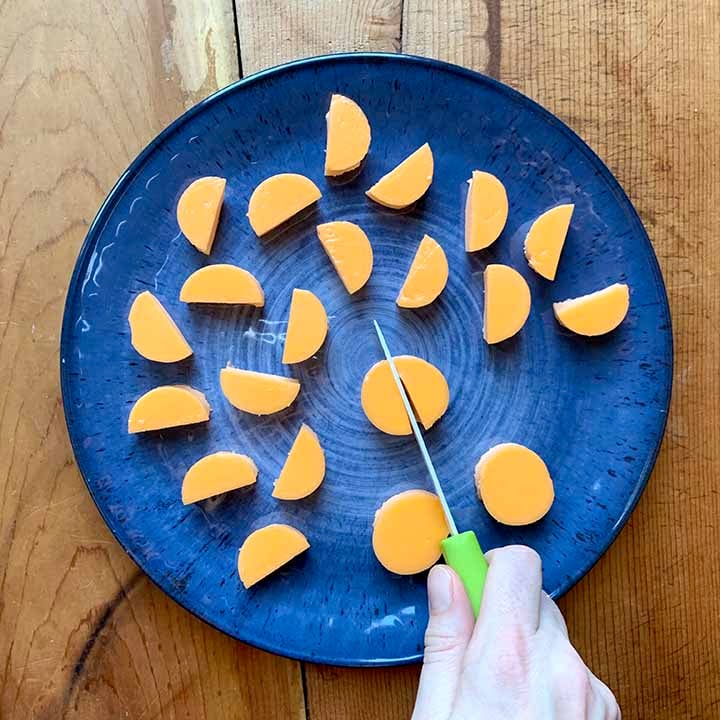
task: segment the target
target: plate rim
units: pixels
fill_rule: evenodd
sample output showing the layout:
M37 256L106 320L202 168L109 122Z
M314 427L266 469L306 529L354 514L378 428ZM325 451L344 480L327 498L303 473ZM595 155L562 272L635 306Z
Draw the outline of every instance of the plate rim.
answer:
M651 268L657 284L662 290L661 312L668 324L669 338L663 423L655 445L641 470L632 493L608 536L599 546L600 551L595 558L572 574L553 597L561 597L576 585L603 557L625 526L646 488L664 440L672 398L674 374L674 341L672 321L667 290L655 249L635 206L614 174L602 159L583 138L561 119L530 97L501 81L477 71L437 59L401 53L363 51L320 55L304 58L273 66L239 79L216 91L186 110L159 132L134 158L112 187L96 212L79 250L68 285L64 304L59 349L60 385L64 419L76 466L101 517L117 543L152 583L186 611L231 638L268 652L295 660L344 667L393 667L420 662L424 656L422 652L399 658L350 658L289 651L270 640L242 637L227 631L183 602L172 590L148 573L134 551L122 541L97 500L78 460L80 444L71 427L68 408L71 382L64 360L70 347L73 329L71 301L85 272L89 256L106 221L106 216L115 206L127 184L141 169L145 160L158 145L193 117L225 96L268 77L279 76L293 68L356 61L392 61L417 65L452 73L489 86L498 92L526 105L567 136L572 143L582 151L593 165L601 169L602 175L630 211L632 228L641 234L651 251Z

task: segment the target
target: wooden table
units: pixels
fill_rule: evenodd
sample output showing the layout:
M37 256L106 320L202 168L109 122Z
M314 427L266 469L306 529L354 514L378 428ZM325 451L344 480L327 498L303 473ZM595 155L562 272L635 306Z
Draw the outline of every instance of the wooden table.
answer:
M58 378L58 336L68 279L88 225L106 193L139 150L182 110L242 75L298 57L348 50L401 51L438 57L487 72L537 99L576 129L611 167L633 199L648 229L663 268L672 306L676 348L674 400L663 450L645 495L625 530L601 562L561 603L574 641L594 671L616 691L627 718L720 718L720 332L720 121L720 9L712 0L236 0L1 0L0 5L0 689L0 718L59 719L241 718L384 719L409 717L419 668L352 670L303 665L241 645L200 622L159 592L125 555L102 523L74 464L64 425Z

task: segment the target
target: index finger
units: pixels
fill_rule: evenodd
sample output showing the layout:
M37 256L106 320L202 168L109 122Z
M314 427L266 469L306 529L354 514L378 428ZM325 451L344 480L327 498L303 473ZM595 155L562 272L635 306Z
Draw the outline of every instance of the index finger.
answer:
M502 633L508 633L513 635L532 636L539 627L542 596L542 583L541 560L537 553L528 547L518 545L498 549L487 553L489 565L481 607L469 648L482 639Z

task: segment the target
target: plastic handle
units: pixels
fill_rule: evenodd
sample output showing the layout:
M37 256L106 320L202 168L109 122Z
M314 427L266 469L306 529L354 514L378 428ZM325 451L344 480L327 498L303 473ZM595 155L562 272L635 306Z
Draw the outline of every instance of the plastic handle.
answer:
M488 565L474 531L466 531L457 535L451 536L444 540L441 544L443 555L447 563L459 576L465 588L475 616L477 618L481 603Z

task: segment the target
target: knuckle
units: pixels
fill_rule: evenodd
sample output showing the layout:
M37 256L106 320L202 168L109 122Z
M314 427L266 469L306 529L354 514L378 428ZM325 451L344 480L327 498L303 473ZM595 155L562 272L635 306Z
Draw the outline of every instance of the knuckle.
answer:
M595 677L593 684L593 688L598 700L602 703L605 714L604 716L606 720L621 720L622 714L617 701L612 691L600 680Z
M528 676L528 665L527 658L515 652L510 651L500 653L496 658L493 673L497 682L502 686L511 687L517 687L526 683Z
M522 632L518 630L511 630L506 633L491 646L486 656L489 660L488 669L494 683L499 687L519 687L528 684L531 663L529 641L528 637Z
M435 627L431 623L426 632L425 637L425 644L424 663L428 664L445 660L448 656L456 654L464 650L465 643L463 638L456 633L441 628Z
M584 707L592 693L592 685L590 675L583 662L575 652L568 652L561 655L553 668L553 683L558 692L566 698L581 703Z
M578 665L565 677L564 682L573 694L580 698L589 698L592 692L592 688L589 674L584 666Z

